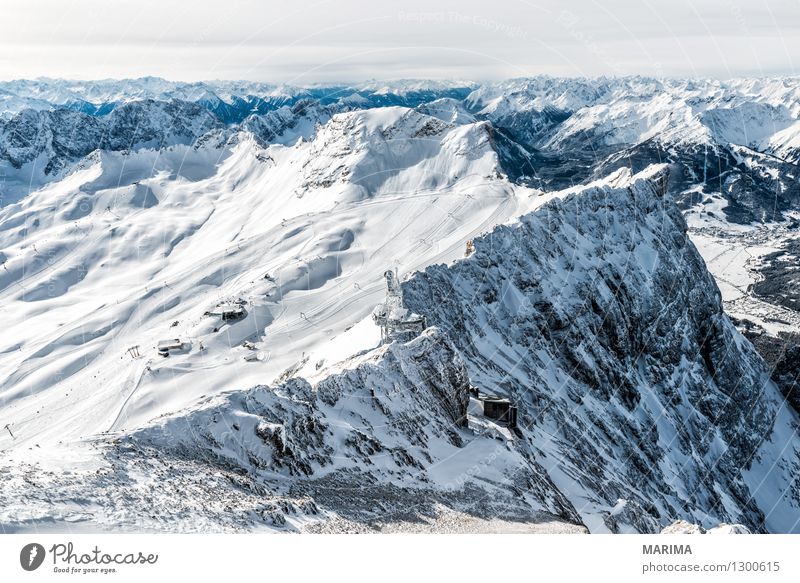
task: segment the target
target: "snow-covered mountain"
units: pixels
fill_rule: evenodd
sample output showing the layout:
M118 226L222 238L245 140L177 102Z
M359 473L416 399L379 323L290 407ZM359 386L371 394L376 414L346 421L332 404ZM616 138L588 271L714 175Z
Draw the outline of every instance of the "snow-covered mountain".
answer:
M652 163L673 163L671 194L692 201L693 187L701 183L705 192L721 194L730 203L723 211L727 219L741 223L775 218L799 202L793 171L775 165L794 165L800 156L798 148L800 82L793 78L724 81L664 80L635 77L616 79L558 79L539 77L478 86L470 83L406 82L300 87L230 82L174 83L154 78L120 81L74 82L53 80L17 81L0 84L9 101L2 108L0 159L18 169L22 147L28 160L51 132L56 136L72 135L73 147L61 148L38 164L48 174L94 149L146 146L148 141L131 132L136 127L116 122L135 116L164 102L159 120L162 133L172 133L183 143L188 135L197 139L213 125L225 125L232 134L241 129L256 134L265 143L311 136L315 122L323 123L336 112L390 106L417 107L419 111L457 125L489 120L496 135L509 143L499 146L506 175L538 188L557 189L604 176L624 165L638 172ZM31 110L54 110L55 120L36 115ZM31 184L31 172L21 174L20 184ZM282 138L280 133L299 124L301 129ZM11 180L20 172L5 172ZM23 98L32 100L26 111ZM106 144L102 137L115 133ZM202 110L213 114L210 121Z
M252 114L264 114L284 106L290 106L305 99L314 99L326 104L341 102L358 102L369 107L399 105L410 107L444 97L463 99L477 85L471 82L453 81L405 80L389 82L372 81L354 84L294 86L242 81L174 82L155 77L146 77L137 79L81 81L45 78L32 80L19 80L0 82L0 117L8 117L25 109L67 108L92 115L105 115L121 104L145 100L167 101L180 100L198 104L206 108L227 124L240 122Z
M0 191L0 196L4 203L18 199L40 186L62 178L87 156L95 151L120 152L143 149L156 152L178 145L197 147L201 138L208 140L214 131L221 131L224 126L214 115L200 105L174 100L167 102L148 100L127 103L116 108L106 116L98 117L66 109L36 111L31 109L24 110L5 122L0 121L0 168L4 178Z
M730 204L724 211L726 219L742 223L780 217L780 213L799 202L794 170L770 171L772 180L764 185L758 170L765 164L748 162L753 156L771 159L766 166L797 161L796 142L800 85L797 79L710 81L690 81L631 78L612 80L549 80L545 78L504 83L479 88L465 100L471 110L512 135L523 147L555 161L542 160L536 170L540 181L557 187L594 177L599 178L624 165L638 172L652 163L668 162L673 165L671 194L682 198L699 183L705 192L722 194ZM563 172L566 157L569 172Z
M176 84L154 79L88 84L50 80L12 82L2 90L36 102L0 120L0 303L7 331L0 340L0 466L9 478L0 485L0 528L19 531L51 523L58 528L188 530L408 530L427 520L431 529L623 532L658 532L680 519L707 529L724 522L757 532L797 531L799 449L791 358L769 360L774 372L731 322L724 307L748 335L764 355L800 322L792 298L793 217L799 216L791 134L798 114L796 80L664 81L641 79L564 80L537 78L490 85L414 82L296 89L244 83ZM427 331L383 346L371 313L385 295L385 270L398 269L408 308L427 319ZM512 398L520 412L516 432L486 417L476 391ZM753 285L762 271L782 286Z
M274 378L314 347L331 339L368 315L383 294L382 272L394 265L404 272L462 255L465 240L532 205L528 189L515 187L503 179L484 123L456 127L401 107L337 114L310 140L264 148L246 136L218 148L218 143L123 152L100 151L87 158L66 177L1 210L3 259L2 294L20 317L4 339L3 404L24 420L42 409L36 403L47 393L85 422L58 427L43 417L40 429L59 439L123 427L128 419L142 421L230 385L232 378L241 389ZM157 340L179 335L195 347L185 355L148 364ZM244 300L249 306L246 319L227 325L203 314L223 301ZM242 364L242 341L257 342L263 362ZM186 385L178 370L203 370L203 380ZM148 358L131 360L125 350L136 344Z

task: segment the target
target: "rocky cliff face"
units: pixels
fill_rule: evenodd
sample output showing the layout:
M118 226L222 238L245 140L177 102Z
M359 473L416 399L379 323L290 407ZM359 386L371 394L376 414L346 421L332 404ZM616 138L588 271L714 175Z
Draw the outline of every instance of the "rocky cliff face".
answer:
M192 450L210 452L219 463L264 473L268 477L276 472L291 476L320 476L332 471L347 468L356 472L373 465L374 456L379 453L388 475L401 475L403 469L423 468L431 461L430 448L432 441L461 447L463 442L457 431L467 413L469 381L462 361L445 337L433 329L407 344L393 344L355 361L340 374L327 377L314 387L303 378L292 378L275 387L257 387L248 391L223 394L198 405L197 409L182 412L134 434L130 439L137 444L151 444L165 451L192 456Z
M595 187L553 203L475 241L476 254L450 267L434 266L403 284L408 306L447 333L464 357L471 379L484 390L509 396L519 403L525 442L592 530L656 532L677 517L700 523L738 522L757 532L777 527L779 512L797 512L798 441L768 445L771 434L797 425L797 417L785 414L785 407L759 356L723 313L719 291L686 233L686 226L678 209L663 197L667 177L660 173L645 180L641 176L625 188ZM791 497L778 488L768 495L773 504L757 505L757 491L765 489L764 482L748 480L746 473L765 447L787 448L786 466L771 468L769 477L791 488Z
M521 521L555 520L567 524L579 523L578 514L532 457L514 445L515 437L500 428L476 432L466 427L469 402L469 381L464 364L449 339L432 327L411 342L387 345L344 362L344 369L314 384L295 377L275 386L221 394L118 439L107 455L112 465L126 467L155 464L158 481L171 485L156 497L162 507L186 504L173 498L177 483L187 482L182 468L190 463L200 475L237 475L233 485L216 486L241 501L244 497L235 490L278 500L269 513L260 511L255 523L283 526L289 513L312 519L320 511L360 523L390 523L437 514L437 505L485 519L504 518ZM116 500L124 490L147 487L127 472L124 478L104 482L91 489ZM210 508L200 512L204 519L222 521ZM142 513L134 498L127 506L127 512ZM252 515L241 526L254 524ZM168 530L178 525L169 518Z

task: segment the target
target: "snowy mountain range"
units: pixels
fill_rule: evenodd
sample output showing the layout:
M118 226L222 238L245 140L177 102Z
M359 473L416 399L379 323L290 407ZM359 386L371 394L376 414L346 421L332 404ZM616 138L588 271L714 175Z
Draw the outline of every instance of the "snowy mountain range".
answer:
M705 529L732 523L731 531L794 532L800 531L800 444L797 396L800 283L794 265L800 208L797 174L800 157L800 81L791 78L747 80L557 79L542 77L486 85L419 81L296 88L244 82L174 83L159 79L83 82L44 79L0 83L0 304L7 332L0 339L0 464L0 530L263 530L338 531L393 530L580 532L658 532L681 520ZM406 306L428 323L423 333L384 344L371 312L384 298L386 270L399 272ZM486 416L486 394L508 399L519 411L516 429Z

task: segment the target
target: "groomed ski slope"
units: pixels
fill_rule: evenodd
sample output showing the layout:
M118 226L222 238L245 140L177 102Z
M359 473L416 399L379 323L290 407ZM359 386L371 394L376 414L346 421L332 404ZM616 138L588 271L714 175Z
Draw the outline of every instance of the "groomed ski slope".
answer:
M396 267L401 274L462 257L467 240L549 199L509 183L501 175L483 123L454 126L404 108L385 108L337 115L309 141L260 148L246 133L222 147L211 145L129 153L96 152L71 174L0 211L0 244L6 261L0 275L0 306L5 330L0 338L2 426L8 423L15 439L5 430L0 437L0 448L9 455L128 429L188 405L201 396L272 382L288 369L304 367L303 374L322 373L329 364L377 343L378 333L367 316L384 295L383 271ZM222 302L243 300L248 316L229 324L206 314ZM155 353L158 341L179 337L187 346L164 359Z

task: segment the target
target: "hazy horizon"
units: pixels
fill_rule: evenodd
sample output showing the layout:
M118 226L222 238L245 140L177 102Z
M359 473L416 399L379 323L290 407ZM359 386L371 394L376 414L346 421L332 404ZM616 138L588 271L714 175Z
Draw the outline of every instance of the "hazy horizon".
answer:
M714 81L725 82L740 79L761 79L798 78L800 73L785 74L781 73L741 74L729 76L707 75L688 76L682 75L666 75L658 77L642 73L633 73L622 75L555 75L544 73L533 73L529 75L512 77L504 77L492 79L432 77L339 79L333 78L327 81L315 81L291 83L262 79L224 78L204 78L192 80L183 80L153 75L144 75L132 77L75 78L46 76L5 78L0 78L0 83L43 81L61 81L69 83L91 83L137 81L148 79L156 79L167 83L192 85L197 84L232 83L258 84L304 88L321 87L346 87L385 83L447 83L455 87L470 85L478 85L537 78L598 80L604 78L610 80L632 78L681 81Z

